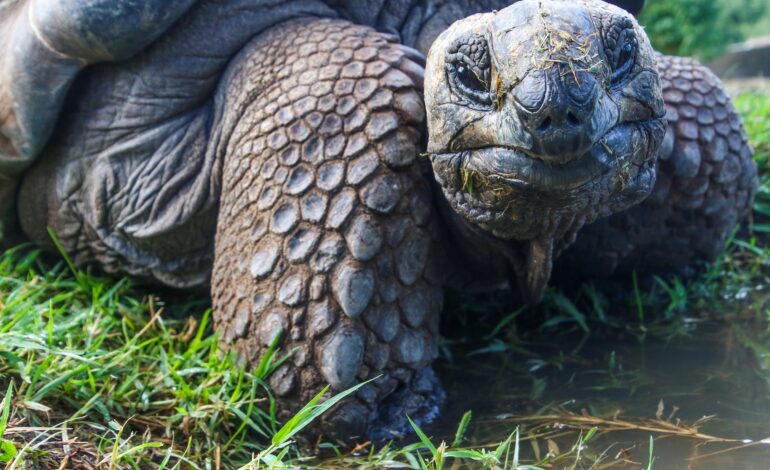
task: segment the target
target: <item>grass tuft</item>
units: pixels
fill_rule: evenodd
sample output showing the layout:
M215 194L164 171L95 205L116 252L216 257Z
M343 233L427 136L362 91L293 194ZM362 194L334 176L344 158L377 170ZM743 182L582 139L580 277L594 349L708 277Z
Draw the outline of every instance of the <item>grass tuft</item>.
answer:
M51 268L40 262L38 250L21 247L0 254L0 376L5 383L18 383L12 414L5 436L22 448L17 460L60 461L66 457L72 462L94 465L141 467L153 462L161 468L194 459L200 465L247 461L276 432L277 423L269 405L270 395L265 380L285 358L273 346L254 372L240 368L234 356L219 349L217 336L211 332L209 309L199 316L167 314L165 305L154 296L139 296L128 279L116 281L70 271L62 262Z

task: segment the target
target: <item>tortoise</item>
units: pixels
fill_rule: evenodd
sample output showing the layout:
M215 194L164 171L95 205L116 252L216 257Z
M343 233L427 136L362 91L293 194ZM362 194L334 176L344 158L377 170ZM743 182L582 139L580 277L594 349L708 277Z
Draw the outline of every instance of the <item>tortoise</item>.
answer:
M750 205L758 180L741 121L718 79L695 60L657 55L631 13L597 0L464 0L453 2L426 0L120 0L7 0L1 3L0 140L4 241L26 239L53 248L48 226L75 263L179 289L210 289L216 328L225 347L234 349L244 364L254 365L274 339L292 355L268 379L282 417L287 417L328 383L335 392L377 376L334 408L318 426L328 437L393 436L403 428L405 415L424 421L436 416L443 392L430 364L436 357L444 289L478 292L511 287L524 305L539 302L554 268L569 279L675 272L713 260Z

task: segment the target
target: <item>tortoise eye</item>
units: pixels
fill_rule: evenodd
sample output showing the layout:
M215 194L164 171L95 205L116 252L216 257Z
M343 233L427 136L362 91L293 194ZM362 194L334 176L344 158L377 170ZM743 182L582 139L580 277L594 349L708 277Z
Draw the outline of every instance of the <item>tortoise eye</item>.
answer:
M626 35L626 31L622 36L622 40L616 53L616 63L614 67L613 79L621 78L624 75L633 67L637 46L635 35L631 29Z
M613 31L617 34L612 39L610 44L606 52L612 69L612 82L620 82L634 67L638 44L635 31L631 25L627 24L623 29Z
M467 104L485 107L491 106L490 85L491 68L487 40L481 35L472 35L467 37L459 38L449 49L445 58L447 80L453 92Z
M456 76L460 85L470 91L478 93L483 93L488 92L488 85L475 73L465 65L459 65L456 69Z

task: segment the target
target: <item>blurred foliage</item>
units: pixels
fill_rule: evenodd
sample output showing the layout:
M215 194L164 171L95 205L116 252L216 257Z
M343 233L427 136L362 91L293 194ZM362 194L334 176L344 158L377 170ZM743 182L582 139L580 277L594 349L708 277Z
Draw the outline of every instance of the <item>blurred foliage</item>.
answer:
M770 189L770 90L764 92L752 91L745 91L734 98L733 102L743 119L744 127L754 150L754 157L763 180L768 182L766 189Z
M728 45L743 40L750 25L754 24L770 12L767 0L647 0L639 20L646 30L656 50L670 55L693 56L705 60L715 57L725 50Z

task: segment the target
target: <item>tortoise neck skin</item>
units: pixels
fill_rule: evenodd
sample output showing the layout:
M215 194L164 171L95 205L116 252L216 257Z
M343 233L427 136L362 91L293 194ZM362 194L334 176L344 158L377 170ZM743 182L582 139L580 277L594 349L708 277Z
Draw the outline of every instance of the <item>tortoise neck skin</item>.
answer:
M328 4L341 11L342 15L360 24L369 24L378 30L399 36L401 43L412 47L426 54L434 41L444 30L457 21L474 14L499 10L506 8L518 0L454 0L450 1L440 0L327 0ZM615 4L635 15L641 11L645 0L612 0L611 3Z
M438 184L454 216L448 217L459 236L476 240L468 246L485 245L507 263L525 299L538 302L548 281L554 255L573 241L578 231L586 224L644 200L654 186L656 154L665 131L664 108L653 51L642 29L627 12L599 1L524 0L498 12L475 15L455 23L437 38L429 53L426 69L425 94L429 133L428 152Z

